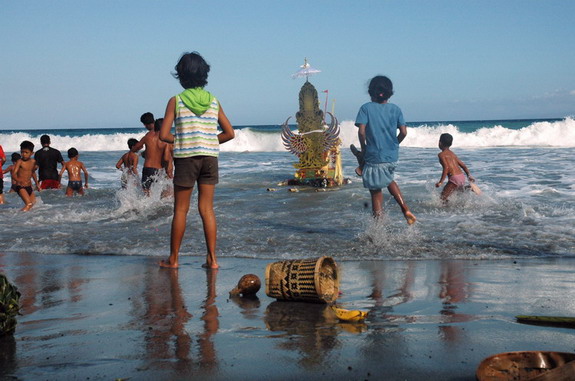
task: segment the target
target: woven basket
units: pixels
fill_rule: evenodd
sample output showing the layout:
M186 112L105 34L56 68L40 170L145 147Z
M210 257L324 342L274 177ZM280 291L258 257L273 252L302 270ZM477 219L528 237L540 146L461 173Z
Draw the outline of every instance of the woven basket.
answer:
M313 302L320 303L332 303L338 298L339 290L339 277L336 262L330 257L324 256L316 259L296 260L291 260L271 263L266 266L265 276L266 288L266 294L271 297L281 300L287 300Z

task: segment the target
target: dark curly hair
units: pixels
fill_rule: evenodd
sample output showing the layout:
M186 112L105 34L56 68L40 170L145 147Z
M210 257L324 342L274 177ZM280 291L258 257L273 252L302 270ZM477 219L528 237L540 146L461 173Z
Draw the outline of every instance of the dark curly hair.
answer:
M178 79L183 88L188 89L188 88L205 87L207 83L208 74L210 70L210 66L199 53L194 51L194 52L183 54L179 61L175 67L176 73L171 74L177 79Z
M393 94L393 85L391 81L388 77L379 75L371 79L368 90L370 96L372 101L380 103L385 101L389 99Z

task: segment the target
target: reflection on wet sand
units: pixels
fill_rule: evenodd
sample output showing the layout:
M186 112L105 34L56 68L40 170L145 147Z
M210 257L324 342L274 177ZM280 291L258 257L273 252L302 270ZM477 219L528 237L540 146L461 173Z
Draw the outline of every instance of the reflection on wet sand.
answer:
M264 319L267 329L273 332L281 332L274 338L286 338L278 344L279 348L296 352L300 354L299 364L305 367L312 368L320 364L330 356L330 352L339 345L336 326L338 320L327 305L299 302L276 301L269 304L265 312Z
M144 322L143 326L147 356L152 362L151 366L163 369L172 369L183 375L189 375L196 364L205 369L216 369L218 364L217 356L212 337L218 330L219 326L218 316L219 312L215 303L217 270L206 270L206 284L207 288L206 297L201 306L204 311L201 318L202 326L198 331L197 341L198 347L198 359L194 363L193 342L194 323L192 314L188 312L180 283L178 270L153 269L147 278L143 290L143 298L146 304L141 316ZM136 312L136 318L140 315Z
M369 313L370 320L392 322L396 320L405 321L412 321L415 319L411 317L400 316L391 314L393 307L402 304L409 302L413 297L411 290L413 286L415 277L415 264L412 262L407 262L407 268L403 269L393 269L386 271L387 267L382 265L375 268L371 271L372 277L372 292L367 296L374 301ZM385 295L386 289L389 294Z
M247 319L252 320L256 319L260 319L259 310L261 303L259 298L255 295L249 295L245 296L233 295L229 299L241 308L241 314Z
M398 364L403 353L408 352L409 344L405 341L405 337L402 333L405 329L400 324L416 320L414 317L394 314L394 307L409 302L412 298L412 288L414 283L415 265L410 262L406 262L406 268L397 268L397 264L383 264L372 267L370 280L372 292L367 297L373 301L373 307L369 310L368 321L368 329L366 337L360 345L360 351L365 362L379 362L385 359L386 363L394 364L397 360Z
M218 270L216 269L210 269L206 271L207 279L206 277L207 293L206 298L202 306L204 312L201 319L204 323L204 330L199 336L198 342L200 351L200 358L199 362L202 367L208 369L216 369L218 365L218 359L212 337L218 331L219 325L219 319L218 321L219 312L215 303L216 297L216 282Z
M472 320L473 316L465 314L457 313L458 304L465 303L470 295L470 289L469 284L466 279L465 267L462 262L448 261L442 261L440 265L441 271L439 282L440 286L439 297L443 304L441 312L443 325L439 325L440 337L447 342L456 342L464 339L464 330L460 327L452 324L455 323L467 322Z
M144 322L145 342L147 355L151 360L156 361L171 359L175 359L175 368L182 371L188 370L191 362L189 355L191 344L191 339L185 329L185 325L192 316L187 310L183 299L178 277L178 271L164 271L155 269L148 273L144 283L142 298L145 302L144 311L141 316ZM169 362L163 366L172 366ZM163 367L160 362L158 366ZM137 313L136 318L140 317Z

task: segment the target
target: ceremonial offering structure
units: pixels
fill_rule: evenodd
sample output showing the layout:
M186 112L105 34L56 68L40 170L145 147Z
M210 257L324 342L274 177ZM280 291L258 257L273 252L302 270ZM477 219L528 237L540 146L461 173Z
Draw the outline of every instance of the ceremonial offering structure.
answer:
M305 76L306 80L299 93L299 112L295 113L299 133L293 133L288 124L290 116L282 126L282 138L285 148L299 158L298 162L294 164L296 170L294 179L287 182L291 185L308 185L318 187L329 187L338 186L343 183L343 177L340 148L341 144L339 137L340 130L337 120L332 113L322 111L319 107L318 93L314 86L308 81L308 76L320 71L311 68L306 60L300 71L293 76ZM330 123L328 127L325 122L325 114L330 115Z

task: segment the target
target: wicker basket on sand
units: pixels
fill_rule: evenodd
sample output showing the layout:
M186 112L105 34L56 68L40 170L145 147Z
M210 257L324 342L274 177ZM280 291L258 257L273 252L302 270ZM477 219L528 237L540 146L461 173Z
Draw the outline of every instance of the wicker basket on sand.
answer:
M319 258L300 260L290 260L271 263L266 266L265 276L266 294L271 297L281 300L303 301L321 303L332 303L338 298L339 292L339 276L337 266L335 262L331 257L324 256Z

